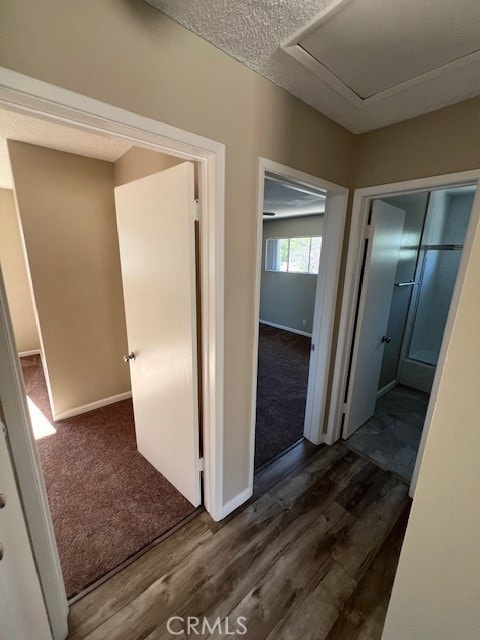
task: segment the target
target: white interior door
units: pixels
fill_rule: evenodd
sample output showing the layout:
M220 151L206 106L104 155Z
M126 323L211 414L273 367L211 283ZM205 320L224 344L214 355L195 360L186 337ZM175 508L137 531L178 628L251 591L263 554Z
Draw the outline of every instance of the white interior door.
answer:
M374 200L372 207L372 213L370 227L370 236L367 251L362 289L360 299L355 341L351 365L350 378L343 432L343 437L347 438L369 419L375 411L379 379L384 351L386 335L405 217L405 211L379 200Z
M116 188L115 195L129 352L135 354L130 366L137 445L139 452L196 507L201 501L199 458L198 387L196 318L196 276L194 210L194 167L192 162L185 162L169 169Z

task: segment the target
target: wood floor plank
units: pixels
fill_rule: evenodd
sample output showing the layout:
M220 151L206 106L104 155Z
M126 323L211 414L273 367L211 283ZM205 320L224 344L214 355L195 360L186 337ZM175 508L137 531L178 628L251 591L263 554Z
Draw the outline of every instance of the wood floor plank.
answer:
M194 591L198 582L204 580L217 571L227 562L229 557L237 553L281 513L281 507L266 494L256 502L240 513L238 517L224 527L185 557L173 568L156 579L139 595L85 637L89 640L122 640L127 637L132 640L137 637L139 630L152 629L157 626ZM71 640L77 640L75 633Z
M347 455L348 450L341 445L335 445L320 450L305 467L301 469L292 477L287 478L275 486L273 490L269 492L284 508L289 508L298 497L321 480L334 466L340 459Z
M364 493L368 494L372 481L370 476L375 475L376 469L373 465L368 465L364 460L358 468L369 466L369 474L358 473L354 478L349 467L341 464L341 460L335 464L341 469L341 473L336 474L337 484L325 476L316 484L311 486L293 503L291 508L284 511L271 534L271 541L266 540L265 549L254 549L253 553L247 550L244 557L236 558L196 591L194 595L175 613L183 618L189 615L198 616L206 616L210 619L224 618L273 565L288 546L294 544L298 545L297 539L306 528L312 526L316 520L332 502L345 492L343 479L348 477L352 484L364 487ZM156 636L162 639L170 637L164 624L164 633L156 632Z
M281 502L281 493L288 491L288 487L295 486L296 494L300 495L314 485L311 475L315 473L315 481L320 481L325 474L331 469L335 467L339 459L348 454L349 450L341 446L340 454L337 452L329 452L329 448L325 447L318 447L311 445L316 450L313 453L309 447L310 455L302 457L302 463L296 466L288 473L279 472L274 474L261 490L258 496L254 496L241 508L245 508L266 493L265 487L270 484L268 492L273 496L280 494L279 501ZM238 510L219 522L213 522L207 513L203 513L200 517L204 520L213 533L218 531L234 518L238 515ZM282 503L282 507L288 508L288 504ZM360 458L354 454L351 454L357 459ZM328 452L327 456L323 458L325 452ZM293 503L294 497L289 503ZM277 467L276 463L272 466ZM266 472L270 471L267 467ZM350 467L347 465L346 469Z
M391 477L380 491L378 497L358 519L342 542L338 545L333 554L334 559L355 579L360 579L370 563L372 557L376 555L380 547L405 507L408 499L408 486Z
M308 640L313 637L328 640L379 640L394 573L394 557L403 536L400 516L409 502L406 485L393 478L390 474L338 444L322 448L290 476L280 478L272 473L268 491L217 526L203 514L120 573L107 583L73 606L70 618L72 633L69 640L172 640L165 623L170 615L207 617L209 622L228 617L233 626L238 615L248 617L248 640ZM224 638L225 634L208 632L194 637ZM186 635L173 636L186 640Z
M357 583L343 568L330 557L328 570L320 579L313 588L297 607L291 608L288 615L271 630L267 640L317 640L325 640L344 606L354 591Z
M342 483L337 485L325 476L318 484L309 487L293 504L291 508L285 510L275 523L268 537L252 550L246 549L244 554L234 559L206 583L200 586L176 613L182 617L189 615L198 616L203 615L212 618L225 617L230 611L260 579L263 574L275 563L276 559L289 545L293 544L306 528L312 526L315 521L342 492ZM166 629L165 634L157 633L160 638L169 638ZM345 476L350 475L350 469L342 467ZM342 479L341 473L338 478Z
M305 439L277 460L257 473L254 479L254 488L253 495L255 499L267 492L281 481L307 464L312 457L322 449L325 448L325 445L314 445L306 440Z
M345 515L338 523L334 531L327 535L323 534L318 548L313 551L303 544L301 536L296 542L293 551L289 547L286 552L266 574L253 590L247 595L243 602L232 610L233 617L240 615L248 617L249 633L253 625L254 640L266 638L274 627L278 633L281 628L275 624L285 616L285 610L302 608L302 601L307 596L305 584L292 584L282 564L292 558L296 569L302 572L302 578L309 577L317 584L323 566L318 555L322 550L325 554L324 561L331 561L335 547L344 539L350 528L355 525L359 514L367 509L381 491L388 480L388 475L362 460L361 464L356 465L357 475L352 477L351 469L339 461L336 468L322 479L323 484L330 481L333 476L337 481L338 499L329 507L333 509L339 500L345 500L346 505L350 507L351 513L342 507L342 511ZM346 573L342 580L346 600L357 583L341 568L335 568L334 575ZM334 620L341 607L330 607L329 621ZM273 590L271 599L274 603L268 610L268 616L265 612L265 603L269 601L269 589ZM265 581L268 586L266 591L258 590ZM343 480L348 478L351 482L345 487ZM281 572L280 585L278 582L277 571ZM300 553L300 560L293 554ZM217 609L222 615L226 615L224 611ZM260 604L256 603L254 595Z
M323 535L321 545L313 552L306 550L306 545L301 544L301 536L295 543L295 551L303 552L303 558L307 565L304 575L317 574L322 565L316 554L323 549L327 557L331 556L336 545L342 540L349 528L356 520L359 513L366 509L388 479L388 475L380 471L373 465L367 465L363 459L361 464L357 466L355 470L361 469L356 476L352 476L350 469L339 461L333 473L323 477L322 484L331 481L329 477L335 477L338 483L336 487L339 496L336 500L337 504L340 496L351 496L355 494L355 508L352 507L353 514L343 509L346 515L330 535ZM262 585L265 580L275 590L273 599L277 608L271 611L271 615L267 621L263 612L261 617L262 623L261 628L257 619L258 611L253 614L253 619L249 619L249 630L254 624L254 639L266 637L261 632L268 632L277 619L282 616L289 607L296 606L303 598L302 589L297 584L295 589L291 583L284 585L285 593L282 594L282 589L276 584L275 576L279 566L282 571L282 575L286 575L281 563L286 560L282 557L276 561L277 567L273 566L258 584ZM244 603L230 611L232 616L249 615L248 605ZM252 593L256 594L263 607L266 598L263 592L259 593L254 589L245 599L252 599ZM213 612L217 615L225 616L228 612L219 607ZM302 562L295 559L294 563L297 569L302 570ZM344 487L345 478L349 478L351 486ZM289 547L285 554L287 560L291 551ZM343 473L336 473L337 468L343 470Z
M389 479L389 474L372 464L367 463L356 476L351 477L351 481L336 499L337 502L354 517L358 517L363 511L366 503L369 504L371 499L376 496ZM342 481L341 486L345 486Z
M349 485L353 477L368 465L372 466L368 461L357 456L347 449L345 455L341 458L341 462L330 470L327 474L328 477L337 484L344 488Z
M298 539L296 544L289 546L284 554L280 556L270 569L228 615L234 620L241 616L247 618L248 636L260 640L267 637L279 618L283 616L286 608L293 606L297 595L306 585L312 576L319 571L323 564L330 560L332 550L336 542L336 537L348 518L348 514L337 503L332 503L328 509L319 517L314 526L309 527ZM212 635L212 640L219 640L220 634Z
M69 618L69 629L71 636L76 640L80 640L106 620L143 592L152 582L173 569L181 560L203 544L211 537L212 533L203 521L198 517L188 523L174 534L158 544L130 565L101 585L70 607Z
M409 505L407 505L374 560L332 628L326 640L381 640L382 633L396 570L409 514Z

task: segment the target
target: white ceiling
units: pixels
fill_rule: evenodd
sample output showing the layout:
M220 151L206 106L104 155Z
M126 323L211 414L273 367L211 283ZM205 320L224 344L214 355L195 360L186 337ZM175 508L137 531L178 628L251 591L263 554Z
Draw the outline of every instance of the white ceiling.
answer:
M275 216L263 216L263 220L269 220L319 214L324 212L325 208L325 195L298 184L291 183L275 178L267 178L265 179L264 192L264 212L275 213Z
M253 69L352 131L358 133L407 119L480 94L480 45L480 0L301 0L146 0L152 5Z
M0 108L0 188L11 189L13 185L6 141L10 139L29 143L75 154L113 162L121 156L131 147L133 143L121 139L93 133L34 118Z

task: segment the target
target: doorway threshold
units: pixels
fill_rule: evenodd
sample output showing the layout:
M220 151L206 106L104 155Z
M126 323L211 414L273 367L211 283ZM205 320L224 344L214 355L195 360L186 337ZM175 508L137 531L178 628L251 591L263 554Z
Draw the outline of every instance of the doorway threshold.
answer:
M67 600L69 607L86 596L126 568L159 544L176 533L188 523L205 511L204 506L199 506L192 513L188 515L179 522L169 529L117 566L71 598Z
M327 445L314 445L303 437L257 469L254 478L254 486L252 499L256 499L270 490L273 486L298 469L306 465L313 455L320 449Z

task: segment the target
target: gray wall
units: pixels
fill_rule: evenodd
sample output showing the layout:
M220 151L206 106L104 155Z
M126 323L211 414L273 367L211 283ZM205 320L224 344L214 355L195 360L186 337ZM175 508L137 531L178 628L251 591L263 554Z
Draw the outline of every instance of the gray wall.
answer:
M407 281L414 278L418 251L428 199L428 192L385 198L385 201L406 211L404 228L398 264L395 278L396 282ZM391 342L385 346L378 388L380 389L396 379L397 370L401 353L402 343L412 287L394 287L387 334L391 338Z
M308 216L264 221L263 230L262 264L260 306L260 320L269 322L311 334L313 317L317 276L309 274L299 274L265 271L265 242L267 238L296 237L322 235L323 221L323 215ZM302 319L306 319L306 325L302 324Z

